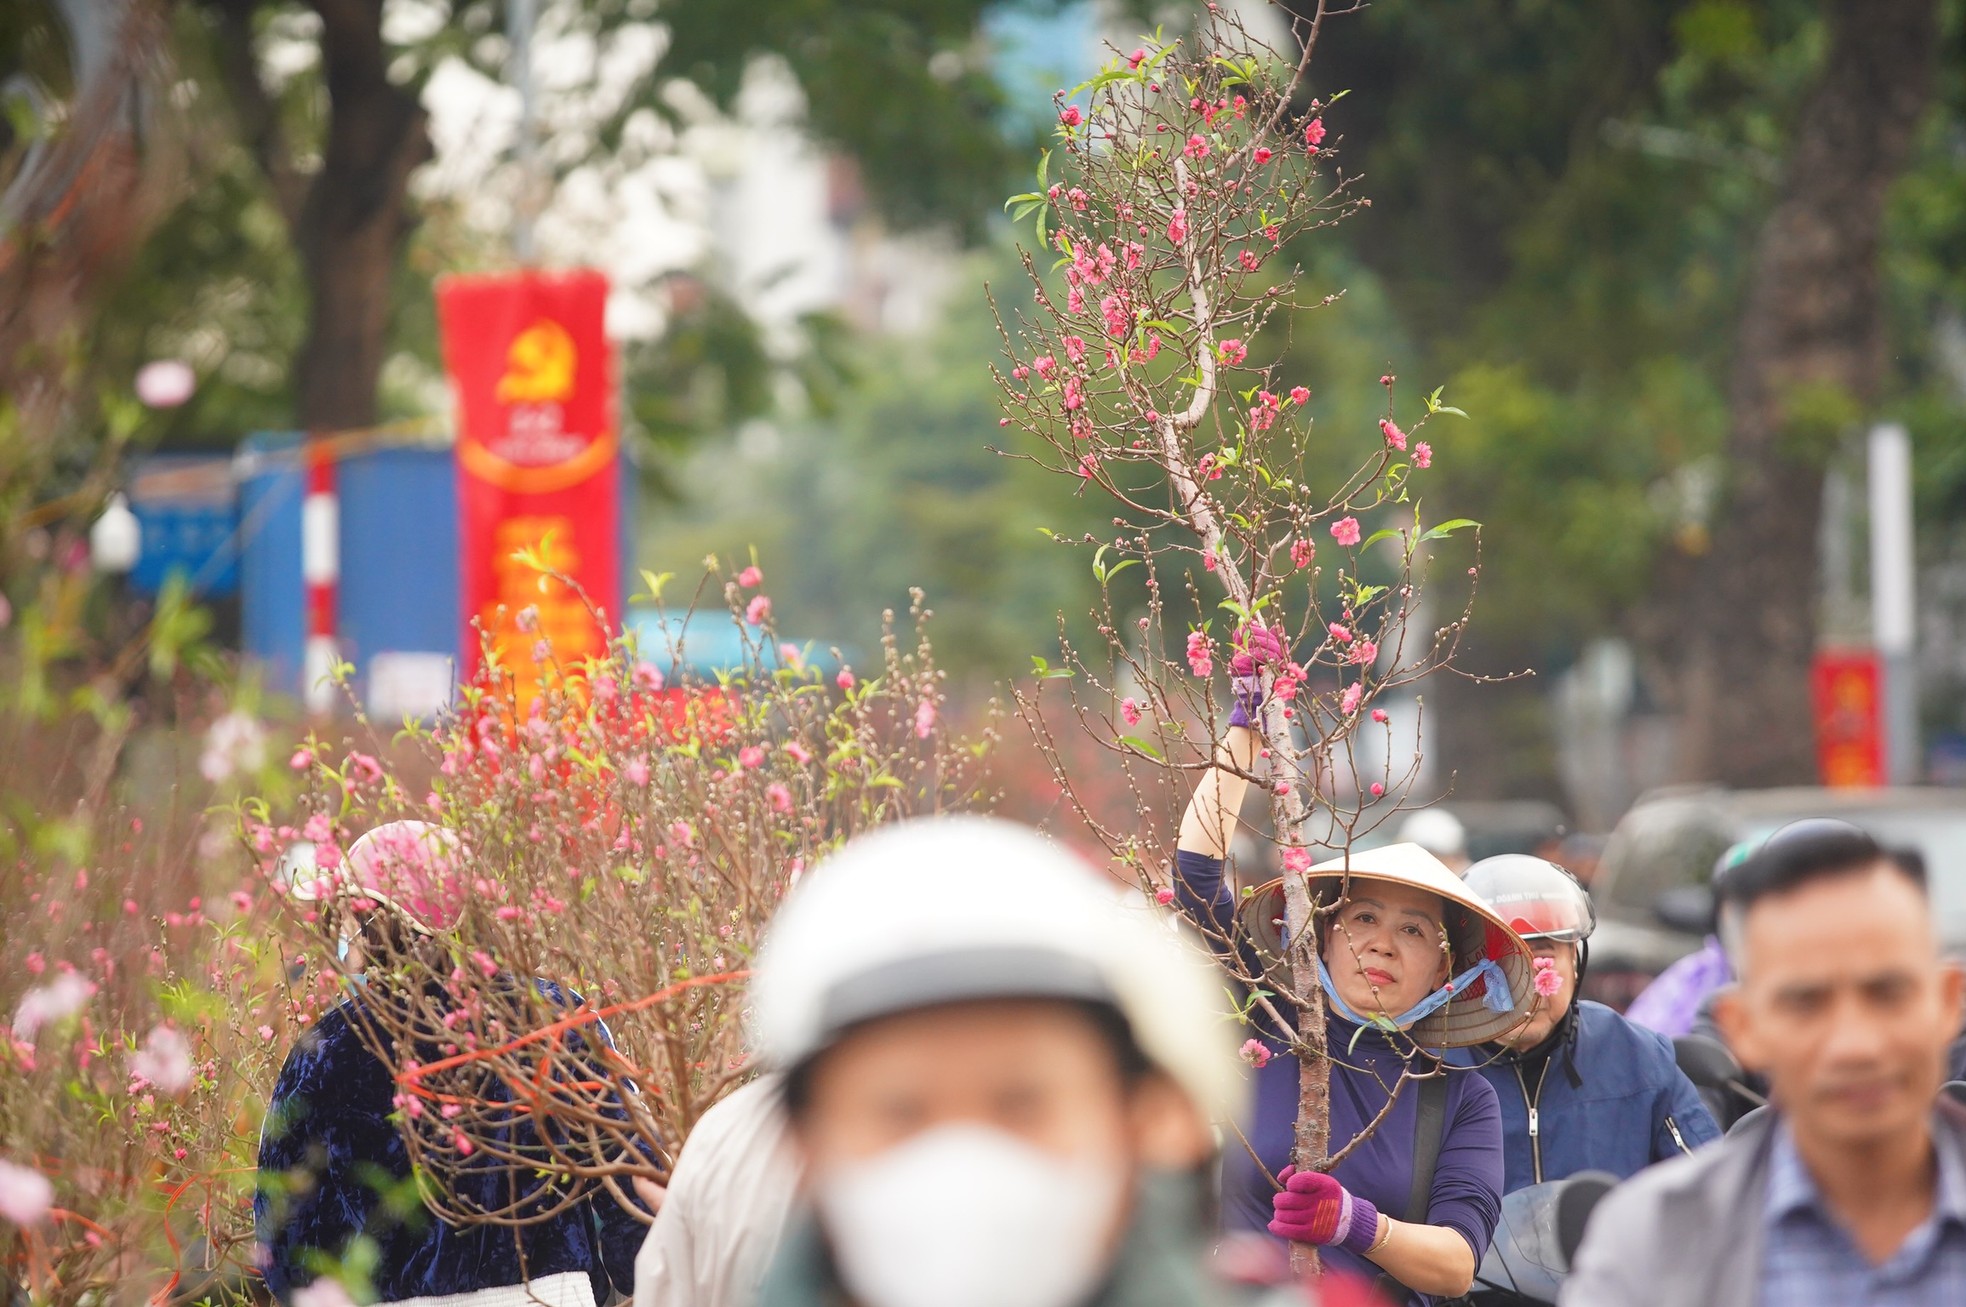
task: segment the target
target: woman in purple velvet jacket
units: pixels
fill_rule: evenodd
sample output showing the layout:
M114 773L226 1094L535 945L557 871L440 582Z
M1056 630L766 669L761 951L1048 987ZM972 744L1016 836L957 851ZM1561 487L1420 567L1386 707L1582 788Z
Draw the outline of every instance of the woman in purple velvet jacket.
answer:
M602 1191L531 1224L452 1226L427 1209L419 1199L406 1146L393 1119L397 1089L390 1069L365 1046L358 1027L364 1002L387 1001L361 987L302 1034L280 1071L262 1133L254 1208L262 1274L282 1305L323 1275L354 1271L376 1302L441 1307L604 1307L617 1293L632 1294L634 1262L648 1226ZM454 867L460 853L454 833L425 823L398 821L369 832L348 851L349 872L334 909L348 912L356 933L407 930L426 935L453 925L459 916ZM506 1166L487 1165L480 1174L466 1168L450 1180L460 1204L487 1211L507 1209L529 1189L539 1190L543 1205L556 1201L538 1177L518 1177ZM354 913L346 898L354 891L373 903ZM316 897L312 882L294 885L295 897ZM563 996L546 982L534 982L554 1002ZM526 1152L529 1139L515 1133L510 1143Z
M1477 1044L1521 1023L1534 1003L1532 959L1526 947L1432 855L1407 843L1350 855L1348 895L1319 921L1321 978L1327 1011L1331 1074L1330 1149L1340 1151L1393 1104L1369 1135L1326 1175L1289 1170L1298 1105L1299 1067L1286 1032L1255 1007L1251 1015L1268 1058L1256 1069L1255 1111L1226 1151L1223 1204L1227 1229L1314 1243L1331 1266L1382 1279L1382 1286L1422 1303L1466 1293L1499 1219L1504 1170L1500 1115L1494 1091L1479 1074L1444 1072L1426 1050ZM1237 773L1256 774L1259 739L1239 711L1187 811L1178 844L1177 898L1241 977L1261 977L1275 959L1282 913L1280 881L1239 900L1222 864L1248 783ZM1423 1189L1414 1182L1422 1099L1431 1099L1439 1116L1437 1158ZM1341 863L1309 868L1314 896L1336 903ZM1436 1079L1398 1083L1406 1068ZM1400 1033L1386 1033L1379 1020L1392 1020Z

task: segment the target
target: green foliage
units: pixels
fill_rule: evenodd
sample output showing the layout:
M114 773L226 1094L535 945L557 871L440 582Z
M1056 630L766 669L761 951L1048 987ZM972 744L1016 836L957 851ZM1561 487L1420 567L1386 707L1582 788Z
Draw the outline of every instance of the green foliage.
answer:
M966 264L940 327L918 339L878 338L864 341L842 365L857 379L833 415L765 427L705 447L674 474L693 490L692 502L653 525L642 541L642 557L668 568L754 541L786 630L823 641L843 639L839 615L905 607L910 586L921 586L933 597L940 659L954 674L998 677L1056 643L1058 614L1084 612L1097 585L1083 564L1065 557L1052 535L1075 538L1111 519L1031 464L991 453L999 414L994 386L983 364L999 345L974 282L986 274L997 287L1016 287L1014 266L998 253ZM1117 560L1106 560L1110 575L1125 571Z
M1525 6L1482 0L1448 7L1376 6L1329 33L1312 73L1324 87L1371 86L1331 117L1374 202L1371 212L1340 230L1367 273L1347 277L1351 297L1379 295L1387 328L1407 334L1475 420L1435 442L1455 503L1486 524L1476 647L1498 662L1555 653L1596 632L1631 627L1662 594L1658 569L1677 553L1703 550L1727 416L1725 391L1754 239L1773 199L1801 94L1825 53L1819 6L1799 0L1756 5L1739 0L1595 0ZM1951 455L1963 395L1942 368L1934 329L1966 303L1966 184L1957 165L1957 133L1966 116L1966 73L1957 59L1941 62L1943 104L1893 202L1883 257L1897 372L1888 406L1909 414L1920 437L1918 470L1926 503L1962 502L1966 455ZM1847 398L1810 389L1788 396L1787 447L1814 461L1830 457L1863 415ZM1949 50L1959 48L1966 5L1946 0Z

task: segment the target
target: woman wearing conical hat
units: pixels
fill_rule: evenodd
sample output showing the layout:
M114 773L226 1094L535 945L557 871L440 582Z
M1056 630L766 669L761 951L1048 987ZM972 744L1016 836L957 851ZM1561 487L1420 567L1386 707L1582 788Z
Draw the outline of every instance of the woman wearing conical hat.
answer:
M1258 692L1252 666L1245 674L1225 738L1190 802L1179 836L1176 896L1245 988L1268 990L1277 997L1249 1008L1255 1036L1244 1048L1256 1078L1255 1107L1226 1153L1222 1218L1230 1233L1317 1244L1328 1265L1382 1279L1394 1295L1422 1304L1466 1293L1499 1219L1504 1169L1500 1116L1495 1092L1481 1076L1443 1067L1440 1051L1492 1041L1527 1019L1535 1003L1533 956L1527 946L1433 855L1415 844L1396 844L1305 867L1302 853L1288 854L1319 904L1317 953L1331 1059L1329 1149L1343 1158L1324 1175L1290 1168L1300 1077L1283 954L1283 881L1272 881L1239 898L1223 867L1249 776L1257 773L1260 740L1250 723Z

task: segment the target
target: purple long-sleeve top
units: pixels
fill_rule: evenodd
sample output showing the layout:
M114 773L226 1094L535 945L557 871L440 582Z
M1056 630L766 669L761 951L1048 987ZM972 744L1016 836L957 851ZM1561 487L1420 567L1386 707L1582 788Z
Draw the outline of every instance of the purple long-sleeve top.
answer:
M1485 1253L1499 1218L1504 1176L1504 1155L1499 1105L1493 1088L1479 1075L1452 1071L1448 1076L1446 1125L1430 1191L1426 1224L1450 1227L1465 1237L1478 1263ZM1249 1152L1273 1175L1289 1164L1299 1097L1299 1064L1270 1022L1258 1015L1256 1035L1273 1055L1257 1070L1253 1112L1240 1126L1247 1149L1238 1141L1225 1150L1223 1218L1228 1229L1263 1231L1271 1217L1274 1188ZM1334 1152L1360 1133L1384 1107L1403 1066L1400 1054L1382 1033L1332 1017L1327 1026L1332 1059L1329 1137ZM1390 1218L1405 1219L1412 1188L1418 1088L1411 1082L1401 1090L1387 1119L1331 1172L1351 1193L1369 1200ZM1223 955L1235 949L1244 974L1259 974L1252 948L1234 928L1234 898L1220 860L1185 851L1178 853L1177 899ZM1370 1278L1380 1272L1375 1265L1341 1248L1322 1251L1329 1265Z

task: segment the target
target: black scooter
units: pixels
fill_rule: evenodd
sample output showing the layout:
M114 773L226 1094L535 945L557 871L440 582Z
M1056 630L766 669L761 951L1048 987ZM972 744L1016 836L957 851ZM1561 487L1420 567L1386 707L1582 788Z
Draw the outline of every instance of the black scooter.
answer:
M1475 1284L1465 1301L1475 1307L1553 1307L1594 1206L1619 1180L1606 1172L1582 1172L1558 1181L1530 1186L1504 1196L1496 1232L1475 1276Z

